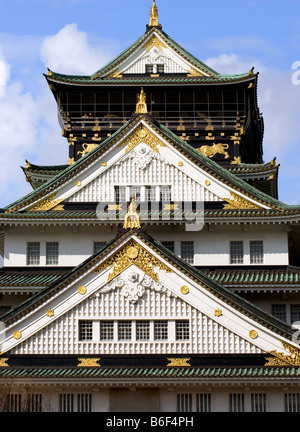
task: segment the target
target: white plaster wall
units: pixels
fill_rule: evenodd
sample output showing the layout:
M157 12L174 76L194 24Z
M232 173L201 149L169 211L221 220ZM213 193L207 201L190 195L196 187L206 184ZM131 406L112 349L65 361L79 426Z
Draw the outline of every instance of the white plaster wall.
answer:
M160 241L175 241L175 253L180 257L180 241L194 241L194 265L201 266L213 266L230 265L229 253L230 249L230 241L244 240L244 265L250 265L249 244L250 240L264 240L264 265L288 265L288 237L285 231L271 226L255 227L245 231L240 227L211 231L206 228L198 232L176 231L172 225L159 228L149 226L148 233ZM27 242L33 242L37 241L41 243L41 253L40 266L45 266L45 260L46 242L59 241L59 266L76 266L93 254L93 241L99 241L108 242L116 236L116 229L94 228L83 228L75 229L56 227L58 228L47 228L44 232L40 232L39 228L33 229L17 229L6 232L4 266L26 266Z

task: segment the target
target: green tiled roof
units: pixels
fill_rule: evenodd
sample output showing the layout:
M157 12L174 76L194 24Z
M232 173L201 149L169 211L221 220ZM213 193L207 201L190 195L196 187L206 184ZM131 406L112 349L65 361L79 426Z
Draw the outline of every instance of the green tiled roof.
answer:
M18 270L3 269L0 273L0 287L8 287L12 286L17 287L28 287L32 286L43 287L48 286L55 282L67 272L67 270L47 270L43 271L39 270L27 270L29 269L22 270Z
M201 379L210 378L227 379L268 378L272 379L277 378L296 378L300 377L300 367L240 367L228 368L224 367L201 368L185 367L177 368L173 367L167 368L108 368L94 367L86 368L82 367L72 368L8 368L4 367L0 369L0 379L15 378L33 379L44 378L50 379L63 378L72 379L81 378L90 379L94 378L103 379L136 379L154 378L163 380L170 379Z

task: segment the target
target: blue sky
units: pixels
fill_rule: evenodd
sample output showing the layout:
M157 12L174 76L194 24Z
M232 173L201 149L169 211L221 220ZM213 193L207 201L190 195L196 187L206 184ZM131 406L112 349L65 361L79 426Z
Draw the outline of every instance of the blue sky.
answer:
M0 161L0 208L31 191L30 185L26 183L20 165L25 166L25 158L36 164L65 164L68 158L68 146L58 126L55 103L43 76L47 67L59 72L68 73L89 74L94 72L118 54L142 34L149 19L151 0L0 0L0 75L0 130L0 143L2 157ZM300 0L245 0L241 1L231 0L157 0L159 19L165 32L200 59L222 73L232 73L247 72L253 65L259 73L259 105L265 121L264 150L264 161L271 161L276 155L279 165L279 199L290 204L300 204L300 154L299 150L300 142L298 126L300 119L300 87L297 72L300 67Z

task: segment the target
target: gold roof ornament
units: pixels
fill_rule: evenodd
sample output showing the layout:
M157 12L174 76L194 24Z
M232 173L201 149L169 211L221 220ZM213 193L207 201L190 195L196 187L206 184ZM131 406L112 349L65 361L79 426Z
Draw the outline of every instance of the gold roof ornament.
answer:
M141 228L140 224L140 220L139 216L137 212L137 207L134 196L132 198L130 204L129 204L127 213L125 216L125 218L123 228L127 229L130 228L130 229L135 228Z
M157 8L155 0L153 0L153 4L150 10L150 15L149 26L157 26L159 25L158 18L158 8Z
M138 100L136 106L136 113L139 114L146 114L148 113L146 101L146 95L144 91L143 87L141 88L141 92L138 96Z

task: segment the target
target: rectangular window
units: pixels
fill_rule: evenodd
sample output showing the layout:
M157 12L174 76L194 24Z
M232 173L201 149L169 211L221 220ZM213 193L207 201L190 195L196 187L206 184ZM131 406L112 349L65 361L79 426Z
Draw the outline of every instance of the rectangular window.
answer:
M115 202L126 202L126 187L124 186L115 186Z
M300 321L300 304L295 304L290 306L291 324L295 323Z
M285 412L300 412L300 393L288 393L286 394L285 395Z
M38 242L30 242L28 243L27 244L27 265L39 265L40 263L40 243Z
M60 394L60 412L74 412L74 394Z
M129 321L119 321L118 324L118 339L121 340L131 340L132 336L132 323Z
M264 262L264 258L263 241L250 241L250 263L253 264L261 264Z
M202 394L196 394L196 411L199 412L211 412L211 395L209 394L204 393Z
M175 251L175 242L173 241L164 241L162 242L163 246L164 246L172 252L174 253Z
M7 396L7 398L8 404L7 402L8 408L8 412L21 412L22 410L22 398L21 394L11 394Z
M42 412L42 394L28 394L27 403L27 411L30 412Z
M106 243L107 242L94 242L94 254L98 253L101 250L105 247Z
M130 200L131 200L133 196L134 197L136 201L140 201L141 199L141 187L137 186L130 186Z
M160 186L160 201L164 201L169 202L171 201L171 186Z
M156 187L152 186L146 186L145 189L145 200L149 202L152 201L156 201Z
M189 321L187 320L182 320L180 321L176 321L176 340L188 340L189 338Z
M79 340L81 341L92 340L93 338L93 321L79 321Z
M114 322L112 321L100 321L100 339L101 341L108 340L113 340L114 338Z
M58 265L59 261L59 243L57 242L47 242L46 245L46 265Z
M272 315L281 320L285 322L287 322L286 304L274 304L270 307L272 307Z
M177 394L177 412L191 412L192 410L192 394Z
M254 412L266 412L266 394L262 393L254 393L256 394L251 394L251 411Z
M157 73L164 73L164 64L158 64L157 67Z
M185 241L181 242L181 258L186 262L192 264L194 263L194 242L192 241Z
M145 65L145 73L153 73L154 67L153 69L153 65Z
M229 394L229 408L230 412L244 412L245 408L244 401L244 394L240 393L232 393L234 394Z
M136 324L136 340L149 340L150 338L150 321L137 321Z
M78 394L77 401L77 412L91 412L92 410L92 394Z
M11 310L11 306L0 306L0 317L1 317Z
M168 321L164 321L166 320L162 321L154 321L154 339L157 340L168 340Z
M231 241L230 244L230 263L233 264L242 264L244 260L244 252L243 241Z

